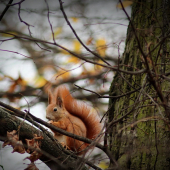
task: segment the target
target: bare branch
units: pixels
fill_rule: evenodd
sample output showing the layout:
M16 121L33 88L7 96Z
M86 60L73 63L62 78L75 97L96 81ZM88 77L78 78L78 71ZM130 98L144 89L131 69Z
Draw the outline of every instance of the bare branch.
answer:
M9 1L5 8L1 14L0 17L0 22L2 20L5 14L8 10L10 6L10 5L13 1L14 0L9 0Z
M90 50L82 41L79 37L74 29L69 21L67 16L65 12L62 4L63 4L62 0L59 0L60 6L60 10L61 10L66 21L69 26L76 37L77 39L85 49L95 56L102 60L103 62L110 66L110 64L104 59L99 55L96 53Z
M114 71L119 71L124 73L129 74L135 75L145 73L146 71L146 69L144 69L137 71L128 71L120 69L117 69L117 66L109 66L96 62L95 62L91 60L86 59L86 58L79 55L75 53L60 45L59 44L46 41L34 38L27 37L23 36L19 36L11 33L7 33L1 30L0 29L0 33L4 33L7 34L12 35L16 38L18 39L22 39L26 40L35 41L41 43L46 43L48 44L57 46L73 55L76 57L85 61L92 64L97 65L110 69ZM1 41L3 41L2 39Z

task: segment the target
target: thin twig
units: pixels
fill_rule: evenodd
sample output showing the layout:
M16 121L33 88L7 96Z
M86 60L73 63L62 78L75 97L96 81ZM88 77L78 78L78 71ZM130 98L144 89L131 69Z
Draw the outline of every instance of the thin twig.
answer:
M75 84L74 84L77 88L82 89L86 91L88 91L97 95L99 99L100 98L113 98L117 99L125 96L133 93L140 90L141 88L136 89L134 90L121 95L115 96L105 96L107 95L104 96L94 91L81 87Z
M110 64L99 55L96 53L92 51L85 45L77 34L76 32L69 21L67 16L65 12L63 7L63 3L62 0L59 0L60 5L60 9L62 12L65 19L67 23L71 29L73 33L76 37L77 39L86 50L92 54L100 59L108 65L111 66Z
M42 43L46 43L52 45L57 46L62 49L75 56L76 57L85 61L92 64L101 66L112 70L113 71L119 71L124 73L129 74L135 75L145 73L146 71L146 69L144 69L137 71L128 71L121 69L117 69L117 66L113 67L115 66L110 66L96 62L95 62L91 60L87 59L84 57L78 54L73 52L62 46L56 43L54 43L47 41L35 38L28 37L24 36L20 36L10 33L8 33L4 31L0 30L0 33L4 33L7 34L12 35L16 38L18 39L22 39L32 41L34 42L35 41ZM3 41L2 39L1 41Z

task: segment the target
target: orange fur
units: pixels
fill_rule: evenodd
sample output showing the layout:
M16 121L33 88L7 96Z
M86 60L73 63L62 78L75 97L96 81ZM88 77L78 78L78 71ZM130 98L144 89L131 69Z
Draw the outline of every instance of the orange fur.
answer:
M74 134L92 139L96 138L99 133L100 133L101 129L100 119L95 109L89 106L83 102L77 100L72 97L67 88L63 85L62 85L58 87L53 91L49 90L49 104L46 110L46 117L51 120L54 120L51 124L67 131ZM84 150L87 146L88 144L84 143L84 142L77 140L58 133L58 132L53 131L56 139L58 139L60 143L65 143L71 150L76 151L80 151Z

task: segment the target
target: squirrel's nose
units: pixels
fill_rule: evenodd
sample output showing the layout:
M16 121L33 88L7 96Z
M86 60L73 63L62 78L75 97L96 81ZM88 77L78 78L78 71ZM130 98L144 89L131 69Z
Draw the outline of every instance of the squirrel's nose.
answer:
M50 121L50 116L46 115L46 119L49 119Z

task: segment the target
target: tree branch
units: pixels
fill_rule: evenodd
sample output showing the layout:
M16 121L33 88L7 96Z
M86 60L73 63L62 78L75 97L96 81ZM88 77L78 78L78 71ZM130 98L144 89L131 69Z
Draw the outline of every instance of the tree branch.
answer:
M0 101L0 105L14 112L16 116L23 118L24 118L30 122L32 123L36 123L31 120L33 120L43 125L62 134L73 138L84 142L87 143L92 144L90 145L95 146L100 149L103 150L110 159L110 160L113 164L117 166L117 163L113 157L110 151L104 146L96 142L97 138L95 140L91 140L87 138L82 137L68 132L64 130L50 124L36 117L28 112L27 113L27 114L8 105L7 105L4 103ZM39 125L33 124L36 126L46 133L46 132L42 126L38 124Z
M146 69L144 69L137 71L127 71L122 69L118 69L117 66L111 66L107 65L92 61L92 60L87 59L84 57L75 53L64 47L60 45L55 42L54 43L47 41L39 39L26 36L20 36L10 33L8 33L4 31L0 30L0 33L2 33L14 36L17 39L22 39L32 41L34 42L45 43L52 45L57 46L62 49L75 56L76 57L85 61L92 64L101 66L109 69L113 71L117 71L122 72L128 74L134 75L141 74L146 72ZM1 42L5 41L6 40L1 40Z
M10 5L13 1L14 0L10 0L6 6L4 10L1 14L0 17L0 22L2 20L5 14L8 10L10 6Z
M7 131L18 130L19 128L19 136L22 141L23 141L24 145L26 145L25 139L31 139L35 136L33 135L36 134L43 136L43 139L41 145L41 151L43 154L43 156L39 158L53 170L58 169L60 170L71 169L69 170L76 169L76 167L80 165L79 164L83 162L85 163L94 169L102 170L100 168L96 166L91 162L82 158L79 157L73 153L64 149L54 138L50 132L49 134L49 132L34 121L32 120L33 125L34 125L41 129L41 131L38 130L33 127L22 120L20 120L13 115L11 117L11 111L0 108L0 125L1 123L0 132L0 140L5 141L6 137ZM66 156L67 158L69 154L70 155L68 159L66 161ZM87 168L82 168L85 169Z
M0 124L1 124L0 128L0 132L1 140L4 139L5 141L6 137L7 131L18 130L19 130L19 139L22 140L24 145L26 144L26 143L25 139L32 139L34 136L34 134L37 134L43 137L43 139L41 142L41 149L44 153L44 155L39 159L42 160L48 167L51 162L50 163L50 160L54 160L52 162L54 164L59 168L63 169L67 169L69 167L73 167L70 169L74 169L76 161L75 159L71 158L66 162L65 161L63 166L61 163L65 158L67 155L63 152L62 152L61 148L44 133L43 133L37 129L30 125L25 122L23 124L23 120L21 120L10 114L9 114L8 110L3 110L1 107L0 109ZM46 154L47 152L48 154L48 155Z

